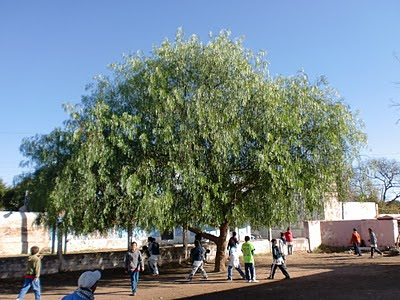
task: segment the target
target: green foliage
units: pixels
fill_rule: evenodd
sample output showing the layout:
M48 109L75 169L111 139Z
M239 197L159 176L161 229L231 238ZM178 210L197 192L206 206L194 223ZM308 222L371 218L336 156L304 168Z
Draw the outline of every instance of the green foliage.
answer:
M270 78L264 53L254 54L243 47L242 39L232 40L225 30L204 45L195 35L185 40L182 31L178 31L174 42L164 41L161 46L155 47L149 57L136 54L126 56L124 62L110 65L114 75L110 78L100 77L89 95L83 98L81 110L72 108L68 130L71 144L58 149L70 149L60 165L56 159L55 183L48 206L49 216L64 215L65 224L79 232L106 230L111 227L133 225L146 228L156 226L161 229L176 225L195 226L207 224L217 227L227 223L232 226L248 223L255 225L274 225L298 219L299 211L311 213L320 207L324 193L342 185L339 179L348 169L351 161L364 139L360 126L348 107L341 101L323 78L312 84L303 72L288 78L281 76ZM30 155L34 159L39 156L39 165L58 153L57 147L42 150L52 155ZM52 167L47 163L43 167Z
M25 191L28 191L28 197L29 201L28 206L30 211L43 212L48 211L50 217L54 211L48 207L50 205L49 201L51 193L54 189L56 181L72 153L77 147L72 141L71 124L67 123L64 129L57 128L47 135L37 135L33 137L24 139L20 148L23 155L30 159L23 162L21 166L28 166L33 167L33 171L22 175L18 178L15 188L19 199L25 199L21 194L25 195ZM49 218L49 223L54 224L58 218L54 216Z

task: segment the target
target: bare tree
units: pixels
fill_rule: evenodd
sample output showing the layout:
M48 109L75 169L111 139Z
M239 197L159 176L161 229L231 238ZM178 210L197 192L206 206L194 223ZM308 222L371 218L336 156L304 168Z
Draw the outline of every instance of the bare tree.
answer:
M380 202L393 201L400 198L400 163L394 159L380 158L371 159L367 162L368 170L368 177L372 180L377 184L379 184L380 190Z
M362 202L379 202L379 190L377 186L369 176L369 172L368 165L367 161L361 161L357 166L353 167L351 176L350 185L350 189L349 200L353 201Z

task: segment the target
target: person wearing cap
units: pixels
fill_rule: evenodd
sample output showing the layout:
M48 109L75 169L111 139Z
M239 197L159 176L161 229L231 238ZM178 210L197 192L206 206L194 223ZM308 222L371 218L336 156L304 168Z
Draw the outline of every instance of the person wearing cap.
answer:
M132 242L129 251L126 253L125 258L125 266L126 272L130 275L131 283L131 287L132 291L131 296L135 296L136 295L136 291L139 278L139 273L140 271L144 271L144 262L141 253L137 247L137 243L136 242Z
M78 280L78 289L74 292L71 294L65 296L60 300L93 300L94 298L94 293L97 287L97 282L101 279L101 275L100 271L95 270L97 271L87 271L81 274Z

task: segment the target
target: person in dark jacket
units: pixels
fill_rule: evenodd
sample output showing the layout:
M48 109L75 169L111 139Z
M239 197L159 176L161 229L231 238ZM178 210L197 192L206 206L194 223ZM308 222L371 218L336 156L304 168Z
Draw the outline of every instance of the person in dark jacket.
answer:
M285 260L284 260L281 252L278 245L277 246L277 242L276 238L271 240L272 244L273 266L272 267L270 276L266 279L274 279L274 276L277 268L279 267L285 277L285 279L290 279L290 276L288 272L285 264Z
M139 250L137 247L137 243L132 241L130 250L126 253L125 258L125 266L126 272L130 275L131 283L131 287L132 291L131 296L135 296L136 294L137 286L139 278L139 273L140 271L144 271L144 264L141 252Z
M150 237L149 239L150 243L149 244L148 249L150 256L148 260L149 268L152 275L157 276L159 275L158 264L158 262L160 254L159 245L154 237Z
M201 271L204 280L205 279L209 278L206 272L203 267L204 254L204 250L199 241L195 239L195 246L191 251L191 260L192 262L191 271L187 279L191 281L195 273L199 270Z

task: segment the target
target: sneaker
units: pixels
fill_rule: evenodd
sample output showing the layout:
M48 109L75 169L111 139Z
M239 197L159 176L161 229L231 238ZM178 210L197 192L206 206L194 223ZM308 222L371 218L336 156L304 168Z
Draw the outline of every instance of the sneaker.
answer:
M383 257L383 253L381 253L380 256Z
M265 279L269 280L273 280L274 278L270 276Z
M208 277L203 277L203 280L208 280Z
M230 278L227 278L228 281L232 281L234 279Z
M136 296L136 292L133 292L129 295L132 296Z
M252 282L255 283L260 282L258 280L254 279L253 278Z
M243 280L246 280L246 277L242 277Z
M292 277L288 276L284 278L286 279L284 280L288 280L291 279L291 278Z

